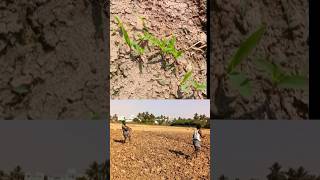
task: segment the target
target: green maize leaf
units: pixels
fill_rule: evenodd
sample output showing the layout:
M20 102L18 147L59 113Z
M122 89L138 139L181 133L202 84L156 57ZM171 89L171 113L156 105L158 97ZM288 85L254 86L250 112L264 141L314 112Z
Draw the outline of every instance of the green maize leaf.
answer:
M255 61L254 61L256 65L257 65L259 69L264 71L270 75L272 75L276 68L276 65L273 64L264 59L259 59Z
M127 46L132 47L132 43L127 32L123 26L122 26L121 30L122 28L122 32L124 36L125 42L129 45Z
M241 63L242 60L246 58L257 45L261 39L265 31L265 26L262 26L247 39L242 43L235 54L232 58L227 68L227 72L230 73L234 70L237 65Z
M181 57L182 53L181 51L174 51L173 55L175 59L179 59L177 58Z
M141 55L142 54L144 53L144 48L143 48L139 45L137 44L139 43L137 43L133 41L132 40L131 44L135 52Z
M25 94L29 92L29 91L28 87L24 85L20 85L20 86L14 88L13 91L16 93L22 95L20 94Z
M99 119L99 114L96 112L90 112L91 120L99 120L100 118Z
M274 71L272 73L272 81L274 84L278 84L284 77L285 79L285 74L278 66L274 65Z
M242 96L247 97L251 95L252 93L251 85L250 80L242 73L234 72L230 74L229 77L231 84L232 87L239 90L239 92Z
M308 81L306 77L298 75L293 75L291 76L284 76L278 84L278 87L282 88L297 89L303 89L308 88Z
M139 40L141 41L148 40L144 35L139 34L137 35Z
M144 32L145 41L146 40L148 40L152 45L157 46L161 46L161 41L149 33L148 32Z
M190 90L190 83L185 83L181 85L181 91L185 93L189 92Z
M118 24L118 26L122 26L120 25L122 24L119 17L118 16L114 16L114 17Z
M188 81L189 81L192 75L192 71L191 70L189 71L184 75L182 80L180 84L181 85L187 84L185 83Z
M206 83L203 83L193 82L193 87L194 85L195 90L200 91L205 91L206 89Z
M239 88L239 92L242 96L247 97L251 96L252 92L251 84L249 79L247 79L247 80L243 82Z
M124 37L125 41L131 49L132 47L132 43L126 30L123 25L118 16L115 16L116 22L117 20L118 26L119 26Z
M229 73L229 77L231 84L234 88L238 88L247 78L243 73L234 72L230 74Z
M170 48L175 49L175 47L174 47L176 42L176 38L173 36L168 42L167 47Z

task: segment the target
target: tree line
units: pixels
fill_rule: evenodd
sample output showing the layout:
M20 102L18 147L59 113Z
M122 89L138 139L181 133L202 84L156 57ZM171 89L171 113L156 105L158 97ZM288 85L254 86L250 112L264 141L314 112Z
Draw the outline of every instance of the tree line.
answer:
M317 176L317 175L312 174L305 169L305 168L301 166L295 169L293 168L288 168L287 170L283 170L281 165L277 162L276 161L269 169L269 174L266 175L267 180L320 180L320 175ZM232 180L227 177L228 176L223 175L222 174L219 178L219 180ZM252 178L249 180L257 180L259 179ZM235 180L240 180L239 178L235 178Z
M100 164L95 161L93 162L92 162L86 170L84 176L76 177L76 180L104 180L110 177L109 166L109 162L105 161L107 162L100 163ZM25 180L25 173L22 169L22 167L18 165L11 171L7 173L3 172L5 171L0 170L0 180ZM48 176L46 174L44 177L44 180L48 180Z
M169 120L169 117L164 115L156 116L154 114L147 112L141 112L143 113L138 113L136 117L132 119L132 122L142 124L152 124L175 126L194 126L198 124L199 124L203 127L208 128L210 128L210 123L209 119L206 115L202 114L195 113L193 117L194 118L182 118L180 117ZM112 116L110 116L110 121L113 122L117 122L121 121L116 113Z

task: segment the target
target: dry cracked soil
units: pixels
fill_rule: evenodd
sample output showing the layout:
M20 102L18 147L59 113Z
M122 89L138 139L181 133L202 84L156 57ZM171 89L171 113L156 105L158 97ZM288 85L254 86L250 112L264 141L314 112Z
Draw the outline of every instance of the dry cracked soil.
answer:
M124 144L122 143L123 137L122 135L121 124L111 123L110 126L110 156L111 178L112 180L121 179L179 179L183 180L200 179L210 179L210 130L204 128L203 132L206 138L202 138L202 146L201 153L197 158L195 157L192 159L188 158L193 151L192 138L192 134L194 129L182 127L163 126L137 125L129 124L127 125L133 129L132 141Z
M309 77L309 1L301 0L276 0L272 1L238 0L231 1L225 0L214 0L212 4L210 24L211 37L210 58L211 62L210 73L211 82L210 86L211 108L211 118L216 119L309 119L309 97L308 90L302 90L284 89L276 93L261 71L256 67L253 61L260 56L266 57L271 61L278 64L288 73L299 74ZM239 70L248 74L249 78L253 80L253 93L249 98L241 97L236 89L231 88L229 83L224 76L226 72L226 67L229 61L239 46L249 35L260 27L262 23L266 24L266 31L254 52L240 65Z
M207 20L206 15L206 1L190 0L170 0L166 1L150 0L143 1L135 0L125 0L121 1L113 0L110 3L110 28L110 87L111 99L202 99L207 98L206 91L196 91L193 89L188 92L182 92L180 88L180 83L186 72L191 70L193 73L193 79L198 82L205 83L207 78L206 47L207 42L206 29ZM158 38L168 37L173 34L177 37L176 49L183 51L183 56L176 61L171 57L161 57L156 50L151 50L142 56L143 62L138 62L133 58L129 48L125 42L114 19L115 15L120 18L132 39L136 38L137 33L141 33L143 28L143 24L140 18L145 18L146 25L151 33ZM174 64L173 68L165 70L162 65L164 61Z
M0 101L0 119L30 119L85 119L106 117L108 107L107 102L108 96L107 87L107 63L104 52L106 48L104 44L103 22L105 17L103 10L103 2L87 0L80 1L74 0L61 1L57 0L21 0L17 1L9 0L0 0L0 7Z

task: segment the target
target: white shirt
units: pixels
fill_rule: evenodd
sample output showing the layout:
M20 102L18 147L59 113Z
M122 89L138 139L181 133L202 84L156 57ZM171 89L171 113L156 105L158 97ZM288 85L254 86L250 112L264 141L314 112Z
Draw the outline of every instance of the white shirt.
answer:
M193 137L194 141L195 140L201 141L201 137L198 129L197 128L194 132Z

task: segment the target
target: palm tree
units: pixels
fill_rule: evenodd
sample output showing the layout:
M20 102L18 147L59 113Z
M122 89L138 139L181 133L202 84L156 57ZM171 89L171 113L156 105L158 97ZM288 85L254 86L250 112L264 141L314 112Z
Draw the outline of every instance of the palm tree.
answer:
M5 171L0 170L0 179L2 179L7 175L3 172Z
M226 175L221 175L219 178L219 180L228 180L228 177L224 176Z
M22 169L19 165L15 167L11 173L10 171L10 180L24 180L24 172L23 174Z
M104 162L100 164L99 167L99 177L102 179L100 180L105 180L107 176L107 162Z
M289 169L286 173L287 177L288 175L288 180L294 180L309 179L314 179L314 177L310 177L308 174L308 172L302 167L300 167L296 170L292 169L294 168L289 168Z
M95 161L88 167L90 168L86 170L86 175L88 176L89 180L99 180L99 164Z
M279 163L275 162L277 163L275 163L268 169L271 171L270 174L267 175L267 179L270 180L286 180L286 178L284 172L281 171L281 167L282 168Z

